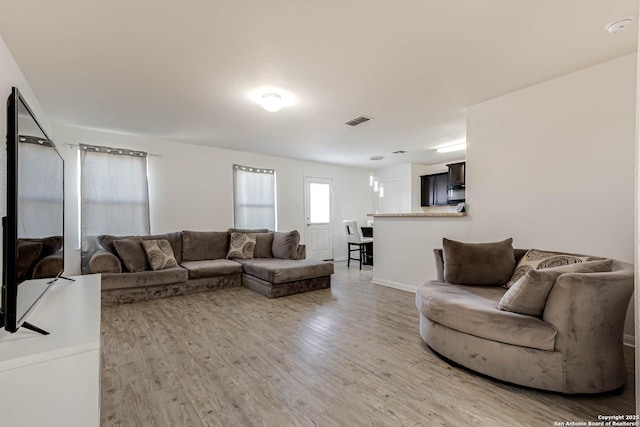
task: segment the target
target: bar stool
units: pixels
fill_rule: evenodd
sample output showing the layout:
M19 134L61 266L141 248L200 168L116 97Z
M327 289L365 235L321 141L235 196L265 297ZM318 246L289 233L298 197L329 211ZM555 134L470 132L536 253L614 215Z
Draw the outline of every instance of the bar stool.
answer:
M357 226L357 222L354 220L343 220L343 225L344 223L347 238L348 248L348 267L350 267L350 260L358 260L360 270L362 269L362 265L366 258L367 254L366 249L368 245L373 243L373 238L363 238L361 229ZM359 252L359 258L352 258L352 252Z

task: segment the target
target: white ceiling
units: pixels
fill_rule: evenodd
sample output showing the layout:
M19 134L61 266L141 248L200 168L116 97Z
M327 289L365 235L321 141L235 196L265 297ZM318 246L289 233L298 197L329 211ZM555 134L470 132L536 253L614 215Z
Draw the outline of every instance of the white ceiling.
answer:
M608 22L626 16L638 16L637 0L323 0L271 0L267 1L217 0L0 0L0 31L51 121L218 147L370 168L408 162L437 163L462 156L437 154L433 148L465 137L465 108L471 104L636 51L637 21L628 31L612 36L603 29ZM263 87L276 87L293 95L295 104L276 113L268 113L249 99L251 91ZM362 113L375 119L357 127L346 126L344 122ZM368 160L375 155L386 156L380 163ZM407 150L406 154L392 155L394 150Z

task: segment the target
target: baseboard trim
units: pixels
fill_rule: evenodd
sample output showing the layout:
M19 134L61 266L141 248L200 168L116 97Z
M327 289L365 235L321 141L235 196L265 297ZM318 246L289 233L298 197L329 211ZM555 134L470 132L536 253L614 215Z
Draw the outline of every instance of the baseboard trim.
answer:
M347 257L346 256L344 257L334 257L333 261L338 262L343 261L347 261Z
M413 293L416 293L418 287L398 282L391 281L374 277L372 279L372 283L397 289Z
M623 344L627 346L635 348L635 336L624 334L623 339Z

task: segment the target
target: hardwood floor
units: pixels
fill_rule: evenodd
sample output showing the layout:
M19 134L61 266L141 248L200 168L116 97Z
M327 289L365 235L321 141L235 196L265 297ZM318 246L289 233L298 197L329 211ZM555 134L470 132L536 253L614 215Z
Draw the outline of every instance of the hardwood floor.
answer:
M435 355L422 341L418 333L418 313L411 293L371 284L371 270L346 269L346 262L339 262L330 288L271 300L244 288L234 288L102 309L102 426L119 426L414 426L500 426L504 425L553 426L555 421L596 421L598 415L631 414L635 412L632 349L627 349L628 382L621 392L595 396L569 396L532 390L499 382L450 365Z

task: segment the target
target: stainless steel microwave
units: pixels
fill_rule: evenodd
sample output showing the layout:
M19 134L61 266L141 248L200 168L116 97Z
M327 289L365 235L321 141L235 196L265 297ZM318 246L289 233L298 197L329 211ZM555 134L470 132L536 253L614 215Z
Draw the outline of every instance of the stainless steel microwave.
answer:
M448 202L449 204L454 203L464 202L465 200L465 189L466 188L463 187L459 188L449 188L448 191L447 196Z

